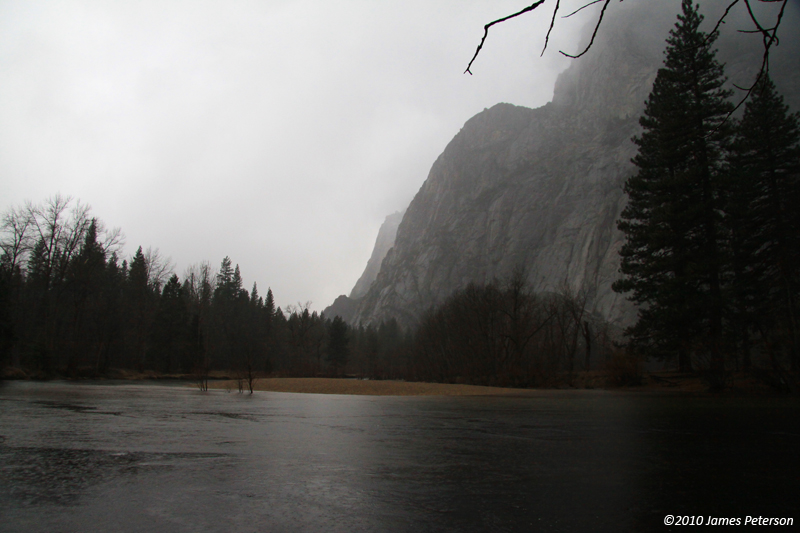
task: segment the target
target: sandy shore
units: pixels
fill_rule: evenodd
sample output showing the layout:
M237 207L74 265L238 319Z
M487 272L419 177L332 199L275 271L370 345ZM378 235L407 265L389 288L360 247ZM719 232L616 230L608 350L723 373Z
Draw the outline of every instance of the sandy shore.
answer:
M406 396L429 395L453 396L502 395L525 395L533 393L532 389L516 389L467 385L414 382L323 378L264 378L256 380L254 390L263 391L301 393L359 395L394 396ZM209 381L209 389L224 389L237 390L237 381Z
M256 391L327 394L391 396L534 396L546 390L556 389L518 389L458 384L325 378L258 378L253 386ZM563 388L564 390L601 389L620 391L645 393L660 392L684 394L709 394L707 385L698 375L687 375L674 372L661 372L644 376L641 384L635 386L615 387L606 385L603 373L592 372L579 375L573 388ZM737 396L741 395L772 396L778 393L748 375L738 375L731 378L726 391L717 394ZM209 388L237 391L238 387L236 380L212 380L208 382Z

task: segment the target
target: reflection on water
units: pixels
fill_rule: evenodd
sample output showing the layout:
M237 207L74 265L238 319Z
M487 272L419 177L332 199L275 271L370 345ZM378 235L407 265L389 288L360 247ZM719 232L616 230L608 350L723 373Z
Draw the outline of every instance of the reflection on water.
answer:
M359 397L257 393L253 396L151 385L101 385L62 383L11 383L0 387L0 525L0 531L527 531L645 531L663 528L663 515L792 516L800 470L800 403L791 399L679 397L596 391L544 391L532 398Z

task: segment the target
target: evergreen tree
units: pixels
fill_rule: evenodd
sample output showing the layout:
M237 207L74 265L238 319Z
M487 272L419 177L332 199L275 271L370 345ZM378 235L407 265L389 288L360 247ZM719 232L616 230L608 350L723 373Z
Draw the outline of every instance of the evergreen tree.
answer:
M276 312L273 293L272 294L271 288L268 288L268 292L265 301L264 306L269 319L272 319Z
M145 294L148 289L148 278L146 261L141 246L139 246L130 264L128 271L128 279L131 292L141 295Z
M148 341L150 334L155 304L155 296L148 282L147 263L141 245L130 263L128 270L128 277L125 294L127 318L128 347L130 351L128 364L135 367L140 371L144 370L147 365Z
M0 366L12 366L12 359L11 354L15 339L15 327L12 309L20 303L14 297L16 291L14 289L14 272L20 270L18 266L12 264L12 263L4 253L0 260Z
M273 369L273 363L275 348L275 337L274 326L276 310L274 303L274 297L270 287L268 290L262 309L264 344L264 358L263 367L264 371L270 373Z
M729 224L733 237L736 305L742 319L737 324L745 342L745 367L749 366L749 330L753 325L767 337L768 350L773 359L773 365L777 365L775 346L782 344L788 348L793 369L798 370L798 299L800 292L800 181L800 116L790 113L769 77L763 76L746 106L743 117L738 126L731 166L733 173L730 186Z
M730 128L724 123L733 106L727 100L730 93L724 89L723 66L717 62L712 47L717 35L708 35L698 29L703 19L690 0L683 0L681 13L667 40L665 66L659 70L640 122L644 132L633 140L640 149L633 161L639 172L627 181L624 189L630 200L617 225L626 235L626 242L620 252L623 278L614 285L614 290L631 293L629 298L640 305L638 322L627 331L631 346L661 356L677 356L681 371L691 370L690 355L693 350L710 357L712 384L719 387L724 369L722 351L724 238L721 217L722 168L726 149L730 141Z
M177 371L187 372L191 370L187 361L185 354L188 344L189 324L188 311L182 288L177 275L173 274L165 285L160 297L153 328L152 343L153 359L158 369L166 373L171 373Z
M229 301L233 299L233 296L230 291L233 277L233 273L232 264L230 259L227 255L222 261L216 277L216 285L214 293L214 300L222 299Z
M86 366L86 363L97 361L103 338L101 327L101 320L105 314L105 301L103 293L106 269L105 252L97 239L97 220L92 219L85 233L83 243L78 252L69 262L66 277L69 298L72 306L62 306L62 311L70 313L67 330L64 334L67 340L67 373L75 373L79 366Z
M239 265L237 264L234 271L233 277L231 281L231 294L237 299L243 296L247 297L248 296L246 292L243 288L243 283L240 271Z
M42 291L46 291L49 287L49 259L46 250L46 244L44 238L40 238L36 242L29 257L27 265L28 280L31 285L41 289Z
M341 317L337 316L329 323L328 330L328 361L331 366L334 375L338 375L347 363L349 352L349 348L348 327Z
M217 276L217 281L212 304L212 316L211 343L214 348L211 356L225 368L231 369L238 364L238 357L240 353L240 345L242 341L239 332L242 326L241 306L239 301L242 293L241 282L241 277L238 264L234 270L230 258L226 256L222 261Z
M53 370L54 356L52 327L50 327L52 312L50 308L50 261L45 240L42 236L36 242L27 261L27 280L23 297L29 307L30 319L25 327L24 335L29 345L24 347L28 361L29 366L48 374Z
M250 295L250 301L251 307L255 309L259 309L263 307L263 299L261 299L258 293L257 284L258 283L254 282Z
M106 264L106 269L104 277L105 313L101 319L103 336L102 345L97 355L96 369L98 373L106 373L114 362L118 364L119 360L111 360L116 357L123 352L124 340L122 336L123 328L122 319L125 284L127 273L127 263L123 261L123 265L119 266L117 254L112 252Z

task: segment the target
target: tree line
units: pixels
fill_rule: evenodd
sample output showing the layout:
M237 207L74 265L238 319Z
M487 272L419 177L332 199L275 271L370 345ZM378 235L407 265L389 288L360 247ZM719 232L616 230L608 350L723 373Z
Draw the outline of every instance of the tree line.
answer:
M287 307L285 311L276 306L271 288L262 298L255 283L249 291L242 286L241 269L225 256L216 272L207 261L188 267L182 280L157 250L139 248L131 258L120 259L122 235L119 229L109 230L92 213L88 206L58 194L42 203L13 207L3 215L0 264L0 366L21 369L38 376L104 376L119 370L195 375L205 387L211 371L225 372L252 386L255 376L269 374L289 376L341 375L348 371L375 377L400 377L406 368L398 364L400 347L408 344L407 334L393 321L365 328L353 329L336 316L331 320L309 309L310 303Z
M277 308L271 288L262 298L255 282L249 291L244 288L240 269L226 256L215 271L207 261L189 267L181 279L158 251L138 249L131 257L120 260L121 231L106 229L85 204L57 195L38 205L30 203L10 209L4 216L0 265L0 366L22 369L34 376L113 376L121 370L196 377L203 389L214 372L238 379L242 388L251 387L258 376L356 376L377 379L402 379L524 386L571 382L577 371L591 368L590 358L604 352L606 359L612 343L601 320L586 313L587 292L571 293L566 283L559 294L534 295L521 268L507 280L497 280L485 286L470 285L430 311L414 329L401 327L395 319L376 324L353 326L310 310L310 303Z
M422 320L416 332L410 372L414 379L425 381L460 382L483 385L521 387L574 385L578 371L613 370L609 375L625 384L636 379L639 370L633 361L633 368L612 368L621 362L616 343L620 335L604 320L587 312L590 290L573 291L565 280L558 291L547 293L535 293L530 286L525 268L519 266L508 278L483 285L471 284L449 297L442 305L430 310Z

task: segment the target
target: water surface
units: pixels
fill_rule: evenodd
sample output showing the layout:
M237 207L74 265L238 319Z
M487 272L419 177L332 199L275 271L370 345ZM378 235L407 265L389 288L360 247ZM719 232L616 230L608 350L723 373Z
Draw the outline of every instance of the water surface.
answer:
M11 382L0 387L0 531L238 531L666 531L663 515L744 516L790 516L796 510L800 472L800 404L796 399L694 397L602 391L543 391L532 397L371 397L258 392L250 395L151 384L119 385Z

